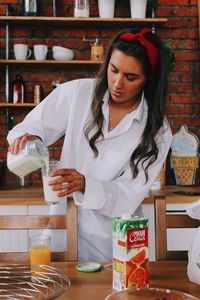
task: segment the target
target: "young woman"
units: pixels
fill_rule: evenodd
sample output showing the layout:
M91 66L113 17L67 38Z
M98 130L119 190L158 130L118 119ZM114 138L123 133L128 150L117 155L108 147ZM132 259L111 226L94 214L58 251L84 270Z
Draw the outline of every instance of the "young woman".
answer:
M27 115L23 122L14 127L8 134L9 151L16 153L23 147L25 142L39 137L47 147L65 134L61 157L62 168L52 174L51 188L57 191L60 197L72 194L75 202L78 207L79 260L90 260L107 261L112 259L112 217L128 212L132 214L141 215L141 204L163 164L167 155L171 142L172 135L169 125L164 116L167 97L168 75L168 62L165 47L159 37L147 27L136 33L132 30L124 30L115 36L107 50L104 62L96 79L80 79L61 84L35 108ZM55 180L53 177L59 174L60 178ZM58 209L58 205L51 209Z

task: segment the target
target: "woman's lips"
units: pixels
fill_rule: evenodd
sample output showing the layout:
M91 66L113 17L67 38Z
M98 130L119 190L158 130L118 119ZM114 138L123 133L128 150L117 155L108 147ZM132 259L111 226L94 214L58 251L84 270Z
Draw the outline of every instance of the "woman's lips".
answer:
M113 96L118 97L120 97L122 94L123 93L112 89L112 92Z

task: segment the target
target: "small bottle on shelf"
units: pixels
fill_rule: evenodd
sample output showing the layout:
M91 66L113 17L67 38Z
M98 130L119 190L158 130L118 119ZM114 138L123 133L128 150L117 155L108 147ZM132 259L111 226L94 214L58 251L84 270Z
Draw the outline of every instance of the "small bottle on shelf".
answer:
M23 79L21 75L17 74L16 77L16 78L13 82L12 87L12 91L13 103L24 103L24 97L25 87Z
M34 85L34 102L35 104L39 104L41 100L41 86L39 85Z

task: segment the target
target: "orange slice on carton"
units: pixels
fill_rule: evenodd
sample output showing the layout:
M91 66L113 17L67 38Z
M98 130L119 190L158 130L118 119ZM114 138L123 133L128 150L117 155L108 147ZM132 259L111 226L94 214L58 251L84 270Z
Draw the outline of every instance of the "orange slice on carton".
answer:
M132 257L130 261L131 261L131 263L138 265L142 265L146 258L146 251L144 247L142 250L138 252L135 256Z
M129 287L134 285L135 286L140 287L138 288L145 287L146 285L146 271L143 267L139 267L134 270L133 271L129 277L128 281L128 285Z
M126 264L126 272L127 278L130 276L133 271L134 270L138 267L130 261L127 261Z

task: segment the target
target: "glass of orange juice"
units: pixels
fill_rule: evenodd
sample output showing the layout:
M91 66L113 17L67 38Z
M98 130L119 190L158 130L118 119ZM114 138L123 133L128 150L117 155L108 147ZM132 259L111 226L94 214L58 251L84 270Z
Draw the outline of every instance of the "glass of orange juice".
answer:
M46 235L34 235L29 238L29 249L30 259L31 271L35 272L39 272L41 271L41 267L38 265L50 265L51 259L51 237Z

